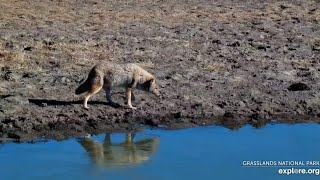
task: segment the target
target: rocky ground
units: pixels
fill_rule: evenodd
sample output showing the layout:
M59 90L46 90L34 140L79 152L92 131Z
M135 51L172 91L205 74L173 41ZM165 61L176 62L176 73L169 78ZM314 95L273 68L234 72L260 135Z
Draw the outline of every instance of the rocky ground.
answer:
M0 139L26 139L43 137L60 139L91 133L98 133L108 130L116 131L133 130L143 125L147 125L158 128L175 129L207 125L221 125L235 130L247 123L259 128L269 122L276 123L320 122L320 71L320 1L304 0L285 1L261 0L244 1L236 0L132 0L124 1L112 0L108 1L96 0L62 0L58 1L42 0L6 1L0 0ZM105 95L102 91L90 99L89 110L83 109L81 103L82 96L75 96L74 91L94 64L101 61L106 61L123 63L132 62L138 63L157 77L163 96L158 98L144 92L137 92L135 105L138 109L133 111L124 107L114 108L106 104ZM124 104L124 89L115 89L113 95L115 101Z

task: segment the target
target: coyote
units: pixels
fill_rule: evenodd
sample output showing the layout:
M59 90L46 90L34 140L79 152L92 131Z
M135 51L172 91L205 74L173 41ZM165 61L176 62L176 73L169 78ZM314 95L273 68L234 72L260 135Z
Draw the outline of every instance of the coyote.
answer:
M91 70L86 80L76 89L75 94L79 94L87 92L84 98L83 103L84 108L88 109L87 101L90 97L98 92L103 88L105 90L106 94L107 101L113 106L118 104L112 101L111 94L111 88L118 86L126 88L126 92L127 102L128 107L132 109L136 109L136 107L132 107L131 100L135 100L133 93L133 87L144 91L151 92L157 96L161 95L158 90L158 87L155 81L155 77L151 74L139 66L131 63L127 64L114 64L109 62L105 63L96 64Z
M111 168L126 168L130 167L134 165L140 164L148 161L156 151L159 145L159 137L151 137L146 139L142 139L137 141L132 141L136 134L126 133L125 142L121 143L115 143L111 141L110 133L106 133L103 143L100 143L95 141L89 137L82 138L78 140L78 141L88 154L90 158L97 166Z

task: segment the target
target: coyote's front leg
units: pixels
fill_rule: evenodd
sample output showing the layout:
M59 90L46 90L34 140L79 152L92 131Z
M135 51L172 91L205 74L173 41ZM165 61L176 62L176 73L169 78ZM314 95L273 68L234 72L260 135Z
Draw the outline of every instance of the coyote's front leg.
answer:
M126 94L127 102L128 107L134 110L135 109L137 108L135 107L133 107L131 103L132 88L128 87L126 90Z
M133 100L134 102L135 98L133 94L133 90L131 90L135 87L136 87L138 81L137 80L138 76L136 73L133 77L132 81L129 83L126 89L126 93L127 103L128 107L132 109L137 109L137 108L132 106L131 101Z
M111 90L110 86L106 85L105 84L104 89L106 93L106 97L109 104L113 107L118 107L121 106L117 103L113 102L111 95Z

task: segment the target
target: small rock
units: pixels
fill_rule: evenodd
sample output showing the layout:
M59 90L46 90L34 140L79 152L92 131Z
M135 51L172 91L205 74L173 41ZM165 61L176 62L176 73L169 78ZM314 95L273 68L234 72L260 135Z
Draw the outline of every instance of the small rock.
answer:
M5 80L10 81L16 81L21 78L20 77L18 74L17 74L10 71L9 71L5 73L4 78Z
M245 108L246 104L242 101L240 101L237 103L237 107L238 106L241 108Z
M68 84L70 83L70 79L66 78L67 77L62 77L61 82L62 80L62 83L67 85Z
M28 85L25 86L26 89L33 89L33 86L28 84Z
M202 103L196 103L192 105L191 106L192 109L197 109L202 108Z
M41 107L47 107L48 106L47 103L41 103Z
M213 114L216 116L224 116L226 112L225 111L224 109L218 106L214 105L212 108Z
M177 106L173 103L168 103L167 106L171 108Z
M183 98L183 99L187 101L191 99L190 98L188 95L184 95Z

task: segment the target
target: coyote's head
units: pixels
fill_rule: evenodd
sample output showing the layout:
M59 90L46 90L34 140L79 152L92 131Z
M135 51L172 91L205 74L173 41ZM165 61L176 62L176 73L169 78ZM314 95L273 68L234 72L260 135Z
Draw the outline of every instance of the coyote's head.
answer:
M152 79L151 79L143 83L140 87L140 89L141 89L148 92L152 92L154 95L159 96L160 96L160 94L158 88L158 87L154 78Z

